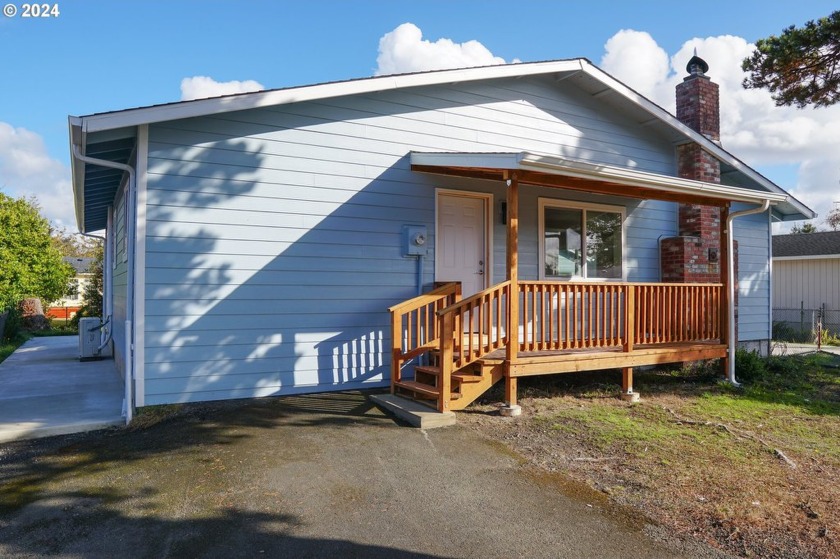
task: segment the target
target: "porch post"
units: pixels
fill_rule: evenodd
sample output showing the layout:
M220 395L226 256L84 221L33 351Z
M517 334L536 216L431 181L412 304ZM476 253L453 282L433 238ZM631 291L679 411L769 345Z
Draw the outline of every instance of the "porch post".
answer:
M506 358L507 368L505 372L505 405L501 411L503 415L515 416L521 414L521 409L517 404L517 378L511 377L510 366L517 358L519 343L519 299L518 276L518 195L519 186L517 174L514 172L509 175L505 173L507 188L507 245L506 250L507 272L507 279L510 283L510 289L508 301L508 320Z
M727 225L729 214L729 202L720 208L720 250L719 255L721 283L723 284L720 300L720 328L721 343L728 344L729 336L729 308L734 302L730 300L729 257L729 238L730 232ZM729 349L727 349L727 356L722 359L721 364L721 370L724 377L728 374L730 359L734 359L734 355L729 355Z
M639 402L639 394L633 391L633 367L624 367L622 370L622 390L621 399L625 401L634 402Z

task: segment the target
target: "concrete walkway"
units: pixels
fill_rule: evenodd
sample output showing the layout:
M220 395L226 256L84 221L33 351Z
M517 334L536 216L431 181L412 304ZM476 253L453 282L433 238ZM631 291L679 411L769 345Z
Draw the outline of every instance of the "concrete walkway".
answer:
M93 430L122 424L123 384L112 359L82 362L78 358L78 338L74 336L31 338L0 364L0 443L14 440L35 438Z

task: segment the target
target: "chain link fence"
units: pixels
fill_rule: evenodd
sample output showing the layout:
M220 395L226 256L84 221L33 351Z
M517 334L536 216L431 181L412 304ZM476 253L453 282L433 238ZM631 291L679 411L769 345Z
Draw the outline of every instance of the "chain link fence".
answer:
M797 309L773 308L773 341L780 341L804 343L817 343L819 337L822 336L822 342L827 343L840 338L840 310L827 310L824 304L821 308L811 309L802 307Z

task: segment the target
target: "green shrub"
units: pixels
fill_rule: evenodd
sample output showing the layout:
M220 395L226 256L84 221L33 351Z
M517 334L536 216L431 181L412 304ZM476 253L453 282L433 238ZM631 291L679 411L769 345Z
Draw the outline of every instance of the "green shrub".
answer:
M752 382L759 380L765 377L768 373L767 360L759 355L757 351L749 351L742 348L736 349L735 364L736 377L741 381Z
M828 329L823 329L821 332L821 341L820 339L822 345L827 345L840 346L840 337L831 333Z
M0 339L12 340L16 338L20 332L22 327L22 319L20 311L15 305L8 309L8 310L3 331L0 334Z

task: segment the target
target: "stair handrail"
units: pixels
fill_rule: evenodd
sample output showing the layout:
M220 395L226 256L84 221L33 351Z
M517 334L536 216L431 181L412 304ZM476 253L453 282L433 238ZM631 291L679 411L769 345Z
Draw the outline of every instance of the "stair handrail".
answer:
M430 291L389 307L389 311L391 315L391 340L392 344L391 375L391 393L395 391L395 384L401 380L401 373L404 362L439 346L439 332L437 316L434 312L442 307L453 304L461 298L461 284L457 282L449 282ZM412 312L416 328L412 333ZM421 322L425 323L426 329L421 329ZM404 330L406 346L403 350Z
M441 399L439 406L442 412L448 410L449 392L452 373L481 359L495 350L504 348L507 344L509 328L509 305L511 294L511 281L505 281L452 304L438 311L440 339Z

